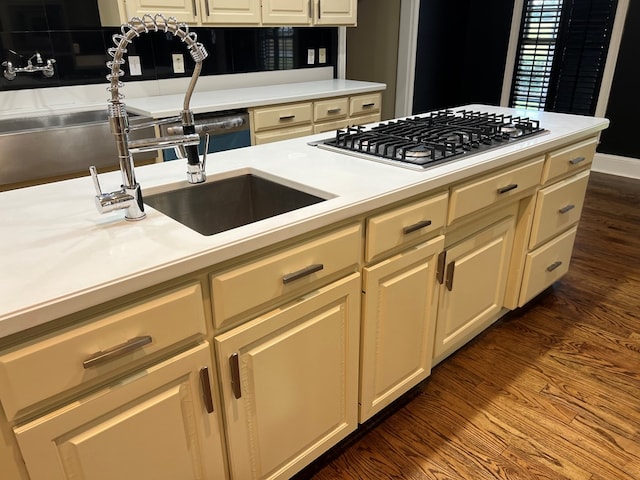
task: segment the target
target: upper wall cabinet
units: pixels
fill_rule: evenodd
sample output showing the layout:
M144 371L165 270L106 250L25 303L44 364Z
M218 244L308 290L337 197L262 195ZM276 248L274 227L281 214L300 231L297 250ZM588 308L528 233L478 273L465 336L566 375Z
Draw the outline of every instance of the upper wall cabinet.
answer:
M259 25L261 20L261 14L260 1L252 0L200 0L200 16L203 24L227 24L234 25L238 24L253 25Z
M357 0L183 0L98 0L101 21L103 26L116 26L129 21L132 17L158 13L168 16L173 16L180 21L193 25L266 26L280 26L331 25L340 26L355 25L357 17Z

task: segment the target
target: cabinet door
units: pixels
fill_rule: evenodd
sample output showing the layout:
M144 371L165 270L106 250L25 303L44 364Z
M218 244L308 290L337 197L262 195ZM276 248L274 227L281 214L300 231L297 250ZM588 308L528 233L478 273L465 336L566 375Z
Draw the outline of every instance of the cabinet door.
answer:
M263 24L282 25L307 25L311 24L312 16L313 0L262 0L262 20Z
M215 338L217 355L220 367L231 476L239 479L287 478L356 429L357 423L360 279L359 274L352 275L279 308Z
M503 307L503 302L515 227L515 216L509 216L488 228L465 239L447 250L443 281L440 291L439 306L434 353L434 358L437 363L464 344L494 321Z
M133 17L141 17L146 14L152 14L160 13L167 17L173 16L179 21L184 22L195 23L197 19L196 0L127 0L125 3L126 12L129 20Z
M361 363L360 422L365 421L428 376L431 370L438 284L435 279L437 254L444 248L444 236L438 237L370 267L364 268L363 288L362 359Z
M201 10L201 16L203 24L245 24L249 25L253 24L258 25L261 19L260 4L259 0L200 0Z
M32 422L14 429L31 480L84 479L98 480L189 479L224 479L225 472L217 408L210 414L206 405L216 380L210 357L209 343L201 345L130 377L117 384L94 393ZM211 385L206 389L205 375Z
M357 0L316 0L317 4L316 15L314 20L316 24L329 25L355 25L357 18Z

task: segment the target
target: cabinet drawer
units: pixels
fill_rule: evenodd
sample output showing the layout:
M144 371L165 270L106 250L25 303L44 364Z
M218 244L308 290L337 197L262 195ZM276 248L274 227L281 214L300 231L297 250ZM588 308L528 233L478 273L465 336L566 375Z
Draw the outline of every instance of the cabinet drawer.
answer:
M342 118L346 118L349 112L349 103L347 98L337 98L328 100L318 101L314 103L314 121L318 122L319 121L336 120Z
M555 178L586 167L592 163L598 141L597 137L589 139L548 154L544 170L542 176L542 182L543 184Z
M314 125L314 133L316 134L321 133L343 129L347 127L349 123L347 118L345 118L340 120L328 122L319 123Z
M379 123L381 120L381 116L380 112L376 113L357 116L349 119L349 126L360 125L366 125L372 123Z
M350 105L349 110L350 116L365 115L379 112L381 108L381 93L375 93L373 94L362 95L351 97L350 100Z
M527 162L478 179L470 181L452 188L449 206L448 224L459 218L475 211L489 206L505 198L516 195L539 184L544 162L544 156Z
M279 129L255 134L255 145L258 145L296 138L313 134L313 127L310 125L306 125L301 127L287 128Z
M447 192L443 194L383 213L367 219L367 235L365 257L368 263L378 256L410 242L427 239L444 226L447 206Z
M528 254L526 258L520 297L519 306L522 306L553 283L564 275L568 271L577 229L575 226L543 246Z
M277 128L303 124L312 122L312 104L308 102L302 103L262 108L254 110L253 121L254 119L254 130L256 132L273 128Z
M67 390L109 374L149 355L183 340L206 334L205 317L201 287L199 283L156 296L123 309L108 313L80 326L73 327L21 346L0 355L0 400L9 419L13 419L18 411Z
M224 327L228 320L246 311L288 294L301 293L317 284L322 279L343 271L348 271L350 267L355 271L360 259L361 241L361 225L357 224L290 247L280 252L222 273L212 275L211 279L214 310L214 320L216 328Z
M539 191L537 196L531 236L529 246L531 250L579 221L582 209L590 172L587 170L575 176L547 187Z

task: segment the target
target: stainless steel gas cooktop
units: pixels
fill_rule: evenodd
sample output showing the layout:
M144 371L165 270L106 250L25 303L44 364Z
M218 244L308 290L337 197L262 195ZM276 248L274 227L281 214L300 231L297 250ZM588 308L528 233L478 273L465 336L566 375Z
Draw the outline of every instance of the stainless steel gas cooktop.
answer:
M334 138L312 143L312 145L381 162L421 171L430 167L523 140L531 136L546 132L539 124L537 120L516 116L467 110L444 110L421 116L384 122L368 127L357 126L337 131Z

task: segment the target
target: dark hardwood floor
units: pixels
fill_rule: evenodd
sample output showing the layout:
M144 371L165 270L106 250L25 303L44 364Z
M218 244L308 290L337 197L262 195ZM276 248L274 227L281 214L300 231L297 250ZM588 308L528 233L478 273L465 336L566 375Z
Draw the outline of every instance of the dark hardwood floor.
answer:
M569 274L522 309L511 313L435 368L431 376L409 401L333 455L315 466L314 480L343 479L537 479L640 480L640 181L592 173Z

